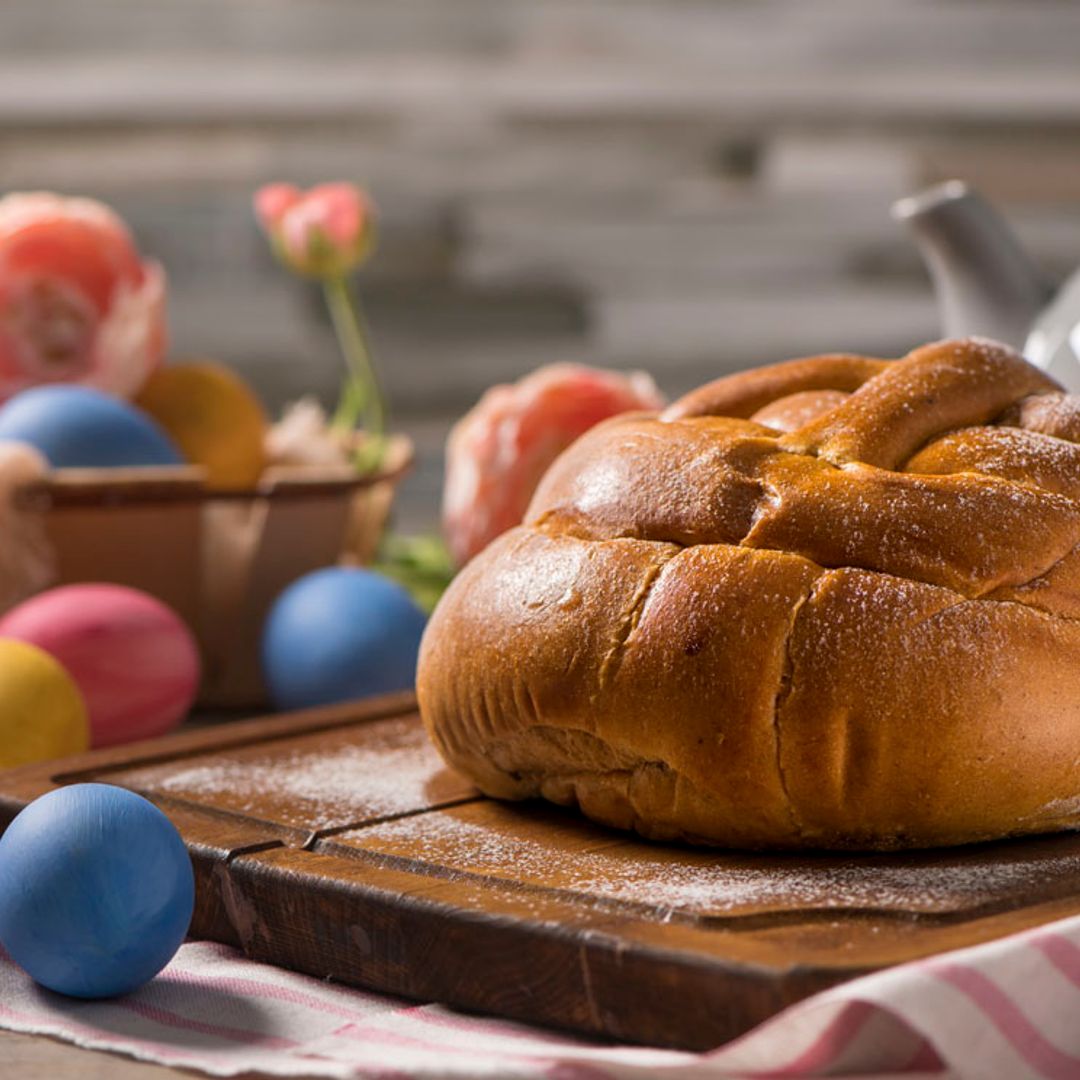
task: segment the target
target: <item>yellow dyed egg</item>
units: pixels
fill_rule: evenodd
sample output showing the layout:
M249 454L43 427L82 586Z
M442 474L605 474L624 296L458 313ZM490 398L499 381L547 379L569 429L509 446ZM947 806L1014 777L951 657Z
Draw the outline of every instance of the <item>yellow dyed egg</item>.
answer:
M89 745L89 726L86 707L79 689L60 663L36 646L12 639L0 639L0 769L59 757L85 750Z
M265 464L264 441L270 424L262 405L247 383L226 366L210 361L174 363L158 369L145 384L136 401L171 437L188 461L207 469L207 487L217 490L250 489L255 485Z

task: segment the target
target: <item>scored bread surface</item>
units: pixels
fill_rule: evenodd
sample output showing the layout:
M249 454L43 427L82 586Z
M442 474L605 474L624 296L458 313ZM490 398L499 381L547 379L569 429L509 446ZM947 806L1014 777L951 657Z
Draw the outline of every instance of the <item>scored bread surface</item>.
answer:
M524 524L496 540L460 572L431 618L422 647L417 688L424 722L443 756L491 796L512 799L540 796L649 837L744 848L893 848L950 844L1080 826L1080 401L1004 346L971 338L928 345L895 362L840 355L797 360L721 379L689 394L660 414L625 414L591 429L557 460L539 485Z

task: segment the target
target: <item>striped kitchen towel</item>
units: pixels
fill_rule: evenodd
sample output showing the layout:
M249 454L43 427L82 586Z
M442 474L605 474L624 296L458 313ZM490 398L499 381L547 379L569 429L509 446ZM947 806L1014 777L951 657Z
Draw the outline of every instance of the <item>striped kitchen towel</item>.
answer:
M729 1077L914 1076L1069 1080L1080 1077L1080 918L1072 918L1009 938L864 977L797 1004L732 1044L703 1055L605 1044L523 1025L348 989L249 961L232 949L207 942L188 942L161 976L128 997L100 1002L73 1001L40 989L0 951L0 1027L50 1035L84 1046L223 1076L253 1071L285 1076L420 1078L504 1077L525 1080L628 1080L647 1077L710 1080Z

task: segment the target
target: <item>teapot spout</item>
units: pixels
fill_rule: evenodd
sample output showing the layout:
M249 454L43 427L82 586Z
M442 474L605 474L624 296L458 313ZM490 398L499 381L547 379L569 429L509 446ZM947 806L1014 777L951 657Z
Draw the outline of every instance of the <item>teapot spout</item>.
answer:
M909 226L927 265L937 294L944 334L949 337L975 335L993 338L1019 349L1023 346L1033 322L1054 293L1052 287L1022 249L1008 225L991 206L963 182L952 180L895 202L891 216Z

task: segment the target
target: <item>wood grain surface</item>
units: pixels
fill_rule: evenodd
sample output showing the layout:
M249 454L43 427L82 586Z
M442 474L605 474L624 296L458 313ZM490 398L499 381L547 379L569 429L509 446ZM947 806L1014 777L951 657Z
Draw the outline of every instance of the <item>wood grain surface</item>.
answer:
M112 783L140 792L161 806L183 833L196 866L198 897L193 934L237 945L253 958L371 989L624 1040L699 1049L722 1043L805 996L865 972L993 938L1080 911L1080 836L1066 835L956 849L877 856L752 855L650 844L591 825L570 812L532 804L504 805L482 797L444 766L428 743L410 695L225 725L8 772L0 778L0 822L5 823L29 800L59 784L91 780Z
M912 238L887 214L891 200L947 177L964 176L1004 209L1042 270L1059 279L1080 259L1080 67L1075 62L1080 6L1067 0L900 0L884 4L858 0L424 0L261 0L257 3L11 0L0 5L0 189L85 192L107 200L128 220L143 250L168 268L172 353L226 361L250 378L272 410L306 392L335 399L342 365L320 296L283 273L251 218L250 192L266 180L360 179L380 208L378 254L363 268L361 290L396 427L416 439L419 459L396 504L405 530L430 529L437 520L445 429L490 386L556 359L649 369L669 396L746 366L832 349L897 356L940 331L935 302Z

